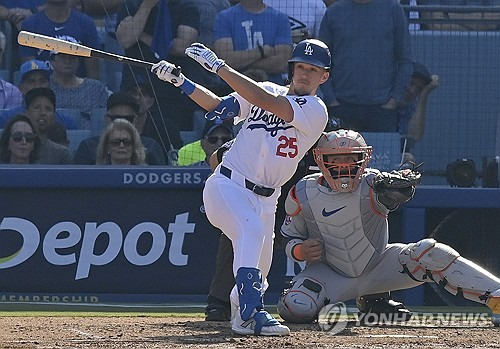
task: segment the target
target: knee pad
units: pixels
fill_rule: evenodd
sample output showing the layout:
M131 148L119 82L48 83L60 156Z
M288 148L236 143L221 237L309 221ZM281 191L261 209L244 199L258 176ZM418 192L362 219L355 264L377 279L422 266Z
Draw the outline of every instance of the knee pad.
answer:
M437 272L441 272L451 265L460 255L456 250L449 246L438 242L431 238L427 238L416 243L410 244L400 252L399 259L400 262L403 267L403 272L405 272L414 280L423 282L434 281L432 274Z
M325 304L327 304L325 287L315 280L308 278L299 278L294 281L290 288L284 290L278 302L277 306L279 315L287 322L292 323L311 323L315 321L319 312Z

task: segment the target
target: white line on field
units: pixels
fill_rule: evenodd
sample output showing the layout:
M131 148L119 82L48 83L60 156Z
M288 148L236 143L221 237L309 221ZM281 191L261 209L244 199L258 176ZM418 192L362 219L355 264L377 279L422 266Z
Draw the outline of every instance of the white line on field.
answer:
M369 338L432 338L430 339L440 338L437 336L428 336L414 335L392 334L394 335L388 334L381 334L379 335L360 335L360 337Z
M82 331L77 329L69 329L70 331L75 332L81 335L86 336L91 338L100 339L104 338L104 337L87 332Z

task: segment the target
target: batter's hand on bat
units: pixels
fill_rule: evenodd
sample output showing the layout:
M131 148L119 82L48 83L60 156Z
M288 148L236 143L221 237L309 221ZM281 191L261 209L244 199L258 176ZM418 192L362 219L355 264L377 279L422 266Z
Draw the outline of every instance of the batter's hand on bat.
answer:
M321 259L322 251L322 244L320 240L316 239L306 239L302 244L302 254L305 260L305 261L310 262L318 261Z
M178 69L175 65L164 60L152 65L151 72L155 73L160 80L166 81L172 83L176 87L181 86L185 79L183 74L176 75L175 73Z
M186 55L195 60L206 69L211 72L215 73L225 64L224 60L218 58L216 54L211 50L202 44L200 43L194 43L185 50Z

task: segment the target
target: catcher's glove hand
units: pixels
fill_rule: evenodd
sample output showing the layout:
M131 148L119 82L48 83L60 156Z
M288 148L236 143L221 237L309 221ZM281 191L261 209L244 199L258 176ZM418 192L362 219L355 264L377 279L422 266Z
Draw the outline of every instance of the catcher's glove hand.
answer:
M373 190L378 195L379 201L389 208L394 208L399 204L407 201L411 199L415 192L415 187L420 183L421 175L417 170L422 164L416 166L412 163L412 169L395 170L390 172L382 172L375 176L372 184Z

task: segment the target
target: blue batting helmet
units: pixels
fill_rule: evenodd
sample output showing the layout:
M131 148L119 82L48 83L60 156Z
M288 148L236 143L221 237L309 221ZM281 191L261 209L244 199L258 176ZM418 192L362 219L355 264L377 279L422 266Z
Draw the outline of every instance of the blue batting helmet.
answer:
M316 39L306 39L299 42L293 51L292 56L288 62L289 74L289 80L293 79L292 78L293 72L293 63L298 62L302 62L317 66L325 69L329 71L331 64L331 55L327 45L321 41Z

